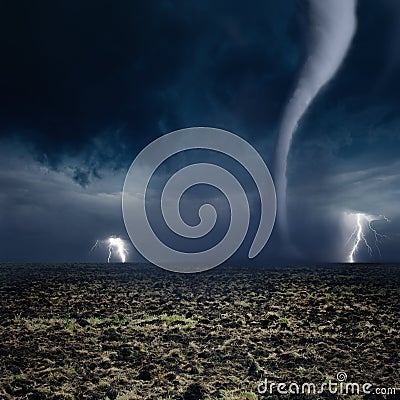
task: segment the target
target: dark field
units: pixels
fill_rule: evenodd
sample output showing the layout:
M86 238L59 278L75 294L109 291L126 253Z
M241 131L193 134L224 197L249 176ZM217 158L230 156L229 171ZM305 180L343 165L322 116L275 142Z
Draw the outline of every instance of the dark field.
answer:
M400 387L400 321L400 267L366 265L255 269L222 267L197 275L172 274L154 267L131 265L3 265L0 269L1 324L0 363L0 399L222 399L226 400L268 398L257 395L257 385L265 378L274 382L314 382L317 386L330 379L336 381L338 371L347 372L347 382L371 383L375 387ZM292 394L292 398L341 398L336 394L305 396ZM384 398L376 395L360 396L347 395L342 398Z

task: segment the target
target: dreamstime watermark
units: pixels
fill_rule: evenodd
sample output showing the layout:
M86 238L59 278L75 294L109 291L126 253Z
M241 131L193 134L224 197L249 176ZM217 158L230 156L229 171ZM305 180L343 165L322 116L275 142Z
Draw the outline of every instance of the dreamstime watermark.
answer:
M146 197L150 181L157 170L167 159L181 152L199 149L213 151L229 157L242 166L254 181L260 200L259 224L248 254L251 259L259 254L267 242L273 229L276 215L276 198L275 187L270 173L262 158L250 144L235 134L220 129L204 127L197 127L179 130L160 137L152 142L141 151L130 167L124 183L122 206L124 222L131 241L135 247L148 261L167 270L186 273L203 271L218 266L229 258L239 249L248 231L250 220L250 207L246 192L237 178L229 171L221 166L211 163L195 163L184 167L173 174L164 186L161 195L161 212L163 220L172 234L195 240L204 237L216 226L217 212L214 206L206 202L198 210L199 223L191 226L185 222L180 213L180 199L186 191L196 185L210 185L219 190L228 201L230 210L230 222L224 237L213 247L197 252L180 251L165 243L153 229L147 214Z
M328 380L322 383L318 384L307 382L300 384L294 382L288 383L278 382L271 382L266 379L258 384L257 389L258 393L262 395L267 394L269 395L274 394L283 395L292 394L313 395L327 393L341 395L361 395L365 394L388 395L396 394L396 387L375 387L370 383L361 383L347 382L347 374L344 372L339 372L336 376L336 381Z

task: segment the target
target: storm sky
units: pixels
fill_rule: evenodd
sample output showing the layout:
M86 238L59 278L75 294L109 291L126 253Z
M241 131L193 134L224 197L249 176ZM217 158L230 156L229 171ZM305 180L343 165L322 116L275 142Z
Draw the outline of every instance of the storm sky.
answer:
M89 251L96 241L114 235L127 239L121 211L121 192L126 172L138 152L155 138L172 131L190 126L210 126L232 131L252 144L270 167L282 114L306 57L307 27L307 1L183 1L49 1L38 2L26 1L3 2L0 6L0 210L0 262L22 262L107 261L106 250ZM356 255L356 261L400 262L400 47L400 9L395 1L362 0L357 7L357 29L348 53L337 74L319 94L300 122L288 159L288 210L292 240L297 250L292 261L346 261L349 250L347 240L354 227L351 212L378 216L373 226L387 237L381 238L380 253L374 248L371 256L363 246ZM274 231L266 247L254 262L265 262L285 259L285 250ZM131 246L127 261L141 261L139 256ZM390 223L378 218L382 214L389 217ZM248 248L251 237L242 245Z

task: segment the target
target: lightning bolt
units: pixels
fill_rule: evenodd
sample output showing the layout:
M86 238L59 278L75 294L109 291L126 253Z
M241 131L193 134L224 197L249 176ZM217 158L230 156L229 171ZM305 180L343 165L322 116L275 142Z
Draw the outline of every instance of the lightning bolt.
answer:
M387 238L387 236L383 234L378 233L374 227L372 226L372 222L374 221L368 221L368 225L369 229L373 232L375 240L375 246L380 256L381 256L381 252L378 244L380 243L380 239ZM385 217L384 217L387 222L389 222L389 220Z
M97 248L101 245L106 245L108 250L108 256L107 261L109 264L113 253L116 253L120 259L122 263L126 263L126 256L128 253L128 251L124 240L118 237L114 236L110 236L108 239L102 240L96 240L96 242L92 247L90 251L91 252Z
M108 240L108 246L109 254L107 263L108 262L109 263L111 258L112 252L115 251L119 256L123 264L126 260L127 249L126 249L124 241L120 238L116 237L110 237Z
M97 248L98 248L100 244L99 240L96 240L95 244L93 245L90 251L91 252Z
M348 256L348 262L353 263L355 262L355 256L359 249L363 243L368 252L372 257L373 252L372 248L368 241L366 234L366 230L373 233L374 241L374 246L377 250L381 257L381 251L379 245L381 243L381 239L387 238L387 236L379 233L373 225L373 222L379 220L384 220L387 222L391 222L388 218L383 215L376 216L370 215L364 213L348 214L351 218L355 217L356 221L355 227L352 233L348 239L346 245L352 241L352 246Z

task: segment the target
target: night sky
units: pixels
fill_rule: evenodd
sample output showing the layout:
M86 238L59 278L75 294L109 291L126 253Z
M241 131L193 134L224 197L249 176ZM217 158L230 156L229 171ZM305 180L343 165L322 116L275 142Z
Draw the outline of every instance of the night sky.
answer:
M292 93L307 51L307 9L305 1L213 1L160 1L46 0L38 2L17 0L0 3L0 262L68 262L107 261L106 249L90 250L96 240L115 235L128 239L121 214L121 192L126 172L138 152L155 138L172 131L190 126L210 126L228 130L244 138L256 148L270 168L283 110ZM400 6L394 1L361 0L357 7L357 29L347 56L334 78L323 88L302 119L295 136L288 161L288 202L292 240L298 251L287 261L326 262L346 261L349 250L347 240L354 228L354 213L376 216L372 226L381 234L380 252L375 248L371 230L365 234L373 249L371 256L364 246L357 252L356 261L400 262L400 28ZM285 257L285 251L275 230L271 239L255 262L274 262ZM142 260L131 246L127 261Z

